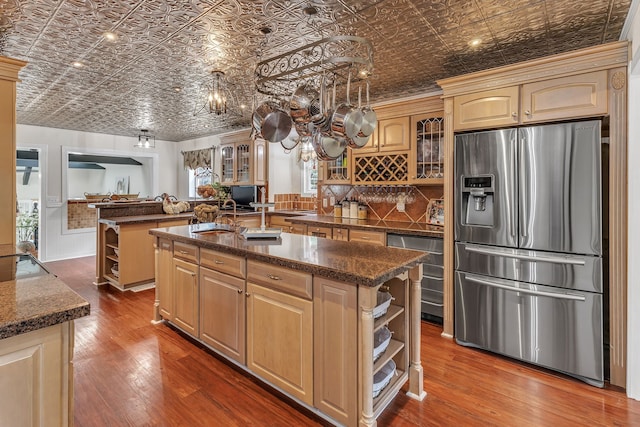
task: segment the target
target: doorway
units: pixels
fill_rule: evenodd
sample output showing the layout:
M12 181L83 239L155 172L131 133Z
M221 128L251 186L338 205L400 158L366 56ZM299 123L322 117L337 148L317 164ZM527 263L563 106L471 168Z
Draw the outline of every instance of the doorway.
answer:
M17 196L16 213L16 244L20 251L31 253L34 257L39 258L42 230L41 212L42 208L41 199L42 192L41 153L39 148L18 148L16 154L16 192Z

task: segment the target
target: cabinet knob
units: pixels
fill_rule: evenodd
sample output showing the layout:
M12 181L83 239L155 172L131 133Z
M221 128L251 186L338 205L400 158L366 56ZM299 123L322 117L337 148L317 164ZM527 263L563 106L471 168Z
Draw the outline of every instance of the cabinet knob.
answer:
M282 279L278 276L276 276L269 274L266 276L272 280L280 280Z
M237 289L238 294L242 294L243 292L243 290L241 289Z
M250 297L250 293L247 292L246 295L247 298Z
M223 261L215 260L214 259L214 263L220 265L220 264L224 264L224 263Z
M514 119L515 118L517 117L517 113L516 112L512 112L511 115Z
M531 114L530 110L525 110L525 115L530 116L531 116Z

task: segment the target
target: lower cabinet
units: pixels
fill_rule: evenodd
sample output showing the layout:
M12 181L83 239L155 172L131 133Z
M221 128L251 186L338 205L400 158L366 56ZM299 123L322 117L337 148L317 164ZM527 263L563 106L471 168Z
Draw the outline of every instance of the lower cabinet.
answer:
M156 293L158 301L158 308L160 316L166 320L173 320L175 300L174 297L174 289L172 276L173 268L173 242L167 239L158 239L156 253L156 270L155 277Z
M315 276L313 285L314 321L314 406L343 425L357 425L358 415L357 387L358 383L358 365L357 361L358 351L358 321L357 288L352 285Z
M72 365L74 334L74 325L71 321L0 340L0 426L73 426L73 369Z
M175 324L186 332L194 336L198 337L199 296L198 281L198 266L192 263L181 260L173 257L173 281L174 287L175 309L173 319Z
M386 245L385 234L384 232L374 231L368 231L355 229L351 229L349 232L349 241L355 241L382 245Z
M277 387L308 404L313 406L313 305L311 301L249 282L247 288L247 368Z
M200 267L200 339L221 353L242 364L245 364L245 320L246 316L245 305L245 280L215 271L204 267Z

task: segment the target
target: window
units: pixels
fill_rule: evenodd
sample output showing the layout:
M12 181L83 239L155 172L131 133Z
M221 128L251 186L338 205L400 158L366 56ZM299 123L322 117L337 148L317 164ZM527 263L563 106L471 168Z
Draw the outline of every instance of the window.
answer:
M310 159L309 161L303 162L302 167L302 195L311 196L315 196L317 192L318 172L318 163L317 159Z
M212 173L211 169L199 167L195 169L188 169L189 183L189 198L200 198L196 191L198 186L206 184L212 184Z

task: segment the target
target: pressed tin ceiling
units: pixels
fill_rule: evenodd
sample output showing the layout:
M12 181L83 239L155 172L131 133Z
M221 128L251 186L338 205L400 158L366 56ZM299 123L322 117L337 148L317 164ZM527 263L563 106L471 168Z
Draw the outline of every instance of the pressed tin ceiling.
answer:
M249 126L255 91L255 68L258 61L285 53L323 38L338 35L357 35L370 40L374 48L374 65L371 86L372 99L379 101L438 90L435 80L618 40L632 0L330 0L326 1L162 0L0 0L0 55L25 60L28 64L19 74L21 81L17 86L17 123L136 137L143 127L162 140L181 141ZM226 114L193 114L203 83L209 82L211 70L223 70L236 96ZM483 40L477 47L469 43L474 39ZM116 36L112 42L104 35L109 32ZM311 5L318 13L304 13ZM248 105L242 112L239 102ZM272 31L263 35L264 27Z

